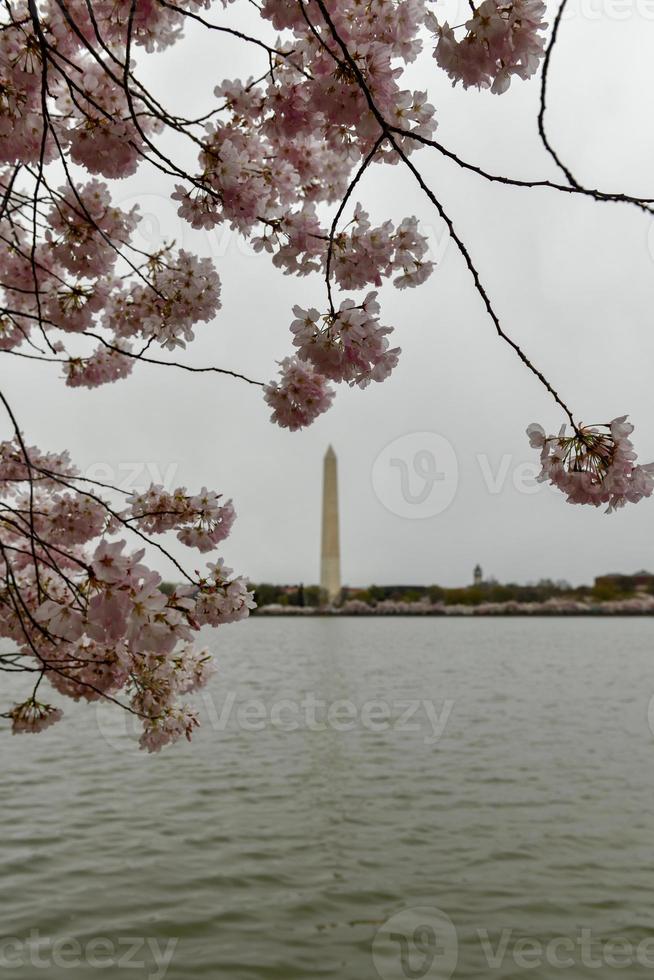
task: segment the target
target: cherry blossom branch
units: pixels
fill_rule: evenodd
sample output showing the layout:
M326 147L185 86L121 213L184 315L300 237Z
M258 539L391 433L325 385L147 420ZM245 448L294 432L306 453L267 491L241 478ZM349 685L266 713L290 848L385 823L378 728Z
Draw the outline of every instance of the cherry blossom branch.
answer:
M559 31L566 8L568 0L562 0L554 19L551 35L545 51L542 70L540 92L540 107L537 121L539 135L544 147L558 168L562 171L569 183L571 192L576 193L587 194L599 201L613 201L632 205L647 213L652 214L654 210L651 206L653 200L622 194L608 194L587 188L575 177L570 169L563 161L554 148L547 134L545 126L545 119L547 108L547 86L549 81L552 53L559 37Z
M227 369L214 366L208 366L200 367L188 365L173 361L163 361L148 357L141 353L135 353L124 350L110 343L100 335L90 331L84 331L84 335L96 339L106 348L117 352L124 356L129 357L144 363L167 367L174 367L192 373L217 373L232 377L258 387L263 387L263 382L255 380L243 374Z
M336 212L331 225L328 244L325 275L329 302L331 313L335 314L331 283L331 271L335 236L337 227L348 202L361 179L376 155L386 136L382 136L375 143L372 149L367 155L351 180L346 192Z
M559 29L567 4L567 0L562 0L554 19L551 36L546 49L542 69L540 95L540 108L538 118L538 129L541 140L545 148L557 166L563 173L572 187L578 190L582 187L574 177L571 172L564 164L552 146L546 133L545 126L546 103L550 64L552 52L557 41Z
M634 205L649 213L654 213L654 198L643 198L635 197L619 192L605 192L583 186L575 181L569 185L561 184L547 179L535 180L519 179L491 173L478 165L468 162L436 140L415 132L388 124L388 130L396 135L435 149L463 169L470 171L491 182L528 189L546 188L567 194L587 196L598 202Z
M34 514L35 504L34 495L33 472L32 464L15 416L3 392L0 389L0 401L4 407L12 423L15 438L20 448L24 462L27 468L28 480L30 521L32 526L34 525ZM39 571L39 568L34 541L32 539L31 544L31 548L35 579L38 594L42 594L42 588Z
M310 80L310 74L292 60L293 51L287 52L282 49L273 47L260 40L233 28L215 24L209 22L196 13L190 10L181 9L168 2L168 0L156 0L160 5L181 14L186 18L199 22L207 29L229 35L265 50L270 56L274 55L285 60L297 71Z
M400 146L379 110L358 65L350 53L348 48L336 29L328 10L323 0L309 0L317 5L334 39L341 51L345 62L363 92L369 107L384 134L402 161L408 168L447 226L450 234L457 245L471 274L476 289L479 294L500 338L511 347L526 367L533 373L564 411L576 432L577 428L572 412L546 378L532 363L519 346L504 330L491 302L467 247L456 231L454 224L435 195ZM303 0L299 0L305 14ZM334 54L335 60L340 61Z

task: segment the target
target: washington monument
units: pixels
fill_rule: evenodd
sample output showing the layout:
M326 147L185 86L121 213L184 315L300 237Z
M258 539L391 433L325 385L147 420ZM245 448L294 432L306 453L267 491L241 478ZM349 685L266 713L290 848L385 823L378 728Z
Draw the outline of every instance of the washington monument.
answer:
M321 575L320 582L323 595L331 604L341 592L339 524L337 459L333 449L330 445L324 457L323 484L322 541L321 560Z

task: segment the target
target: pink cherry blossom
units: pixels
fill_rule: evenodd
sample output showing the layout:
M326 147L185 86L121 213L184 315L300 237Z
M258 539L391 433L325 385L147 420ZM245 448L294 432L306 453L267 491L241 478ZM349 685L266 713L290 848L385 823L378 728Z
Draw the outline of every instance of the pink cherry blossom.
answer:
M144 728L144 732L140 740L140 745L150 753L157 752L163 747L184 737L191 742L193 731L199 724L197 713L193 711L187 706L179 708L167 708L161 715L146 722Z
M12 734L38 733L43 731L50 726L63 718L62 710L49 705L30 700L14 707L9 714L12 721Z
M294 307L295 320L290 324L299 358L310 362L319 373L332 380L365 387L372 381L383 381L397 364L400 348L391 348L386 336L392 332L392 328L381 326L376 318L380 308L376 300L377 292L371 292L359 306L352 300L344 300L337 311L322 315L315 309L305 310L298 306Z
M505 4L497 0L483 0L465 26L467 32L461 40L457 40L454 30L446 22L441 25L432 12L427 16L427 24L438 39L434 55L440 67L444 68L455 84L460 80L465 87L490 88L494 94L506 92L514 75L526 79L535 73L544 54L545 40L541 33L547 26L544 21L545 5L541 0L513 0Z
M192 640L203 625L217 626L245 618L255 603L245 583L219 560L211 562L205 575L187 576L189 584L168 594L161 590L161 576L145 564L145 547L129 547L128 533L140 544L144 535L176 531L183 542L211 551L228 535L236 515L230 500L204 487L196 494L180 488L171 493L156 485L126 501L123 510L113 510L94 483L92 492L83 492L88 483L77 473L66 454L44 454L17 441L0 443L3 513L3 574L20 596L20 602L0 605L0 635L12 641L38 682L48 682L62 695L76 700L97 701L110 696L141 718L144 730L142 746L153 752L182 736L191 737L197 720L193 709L179 703L180 696L198 691L211 677L214 669L205 648L196 652ZM17 731L41 731L61 717L61 710L43 706L33 697L4 715ZM33 508L33 524L24 520ZM118 529L126 536L116 540ZM203 539L195 542L193 531Z
M120 353L119 351L101 346L90 356L83 358L71 358L64 367L66 382L69 387L85 387L92 388L127 377L132 371L135 363L133 359Z
M281 426L295 431L312 423L316 417L329 409L334 397L334 392L323 375L319 374L310 364L300 360L296 357L287 357L280 362L280 372L281 378L279 382L271 381L264 389L265 400L273 409L272 420Z
M187 546L196 548L204 553L211 551L229 535L236 516L232 501L223 499L221 495L203 488L198 495L189 495L183 486L168 494L162 486L152 485L145 493L132 495L128 500L130 516L136 519L136 525L149 533L160 533L180 527L177 538Z
M569 503L590 504L597 507L607 504L607 514L629 503L651 496L654 489L654 463L642 465L636 463L637 457L629 437L633 431L633 426L627 422L627 416L622 416L605 425L581 427L570 435L566 435L564 425L558 436L546 436L544 428L534 423L526 429L532 447L541 449L541 472L538 478L541 482L547 481L564 492Z
M122 554L126 545L126 540L111 543L103 539L96 548L91 567L96 578L105 583L115 584L129 577L134 570L140 567L136 564L145 553L144 549L132 554Z
M49 631L59 639L70 641L78 640L84 631L84 622L81 613L71 606L61 604L52 600L48 600L37 608L34 615L37 621L46 625Z

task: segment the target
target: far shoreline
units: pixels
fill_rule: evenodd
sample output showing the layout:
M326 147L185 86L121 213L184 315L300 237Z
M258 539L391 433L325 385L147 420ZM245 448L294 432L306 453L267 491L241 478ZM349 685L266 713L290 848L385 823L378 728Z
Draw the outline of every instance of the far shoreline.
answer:
M268 606L253 611L254 618L279 618L300 619L317 617L322 618L346 618L350 619L385 618L436 618L440 619L459 618L463 619L480 618L557 618L621 617L626 618L654 616L654 609L608 609L596 608L565 610L512 610L484 611L472 608L468 611L455 610L447 612L412 610L393 611L373 610L364 612L342 611L338 609L303 609L299 607L282 608L273 610Z

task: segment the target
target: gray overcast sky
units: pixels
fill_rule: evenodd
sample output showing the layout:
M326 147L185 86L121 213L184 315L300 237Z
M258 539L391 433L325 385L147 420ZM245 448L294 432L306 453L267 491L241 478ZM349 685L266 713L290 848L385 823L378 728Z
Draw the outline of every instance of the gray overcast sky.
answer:
M239 520L223 551L228 563L256 580L316 582L318 575L321 467L327 443L334 444L340 464L343 577L348 584L407 582L453 585L469 582L475 562L501 580L527 581L547 576L581 582L607 571L654 570L654 500L614 514L569 505L549 487L534 488L522 466L536 461L523 430L533 420L556 432L564 419L547 393L496 336L461 258L429 203L400 168L377 168L366 176L357 195L377 222L416 213L432 239L438 270L424 286L407 293L386 286L381 295L384 322L394 326L404 354L389 381L362 391L339 387L334 407L305 432L292 434L271 425L259 390L225 377L197 376L141 364L128 380L93 391L64 389L56 367L13 360L5 388L29 441L45 449L68 449L88 474L143 486L148 465L153 477L194 489L206 484L234 498ZM651 220L633 207L605 205L548 190L520 190L489 184L428 150L414 156L467 243L503 324L584 422L601 422L628 412L636 426L635 441L642 462L654 460L654 420L652 413L654 230ZM654 2L584 1L566 18L552 63L548 129L565 162L589 186L654 196L654 58ZM146 218L139 231L143 248L171 235L193 251L214 255L223 286L223 307L214 323L198 326L196 343L178 357L193 365L218 364L266 381L275 375L275 361L289 352L292 304L325 306L323 280L286 278L264 257L255 256L226 228L198 234L177 218L166 179L144 167L134 178L112 185L120 204L140 203ZM537 139L538 81L514 82L506 96L455 89L428 56L412 72L412 84L428 89L439 119L438 140L488 170L523 178L559 177ZM266 64L239 43L192 30L170 53L149 57L142 71L172 109L199 115L213 105L212 87L224 79L263 73ZM409 500L425 486L412 467L422 444L434 452L439 473L431 502L397 506L402 458L409 468ZM243 2L225 12L215 4L211 17L264 34L264 27ZM172 550L191 567L203 568L203 559L172 542ZM426 432L438 435L454 448L459 476L446 450ZM450 22L459 23L466 15L444 3ZM454 490L448 509L428 516Z

